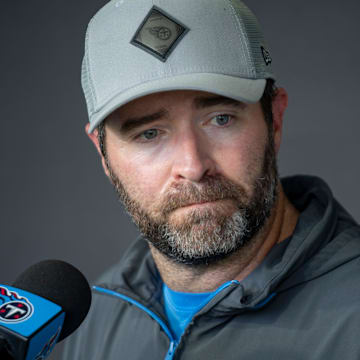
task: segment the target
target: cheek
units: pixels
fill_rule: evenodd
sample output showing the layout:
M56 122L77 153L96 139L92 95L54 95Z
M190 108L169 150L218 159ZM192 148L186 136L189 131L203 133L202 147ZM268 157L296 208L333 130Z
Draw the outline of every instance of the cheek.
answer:
M254 179L258 176L262 169L265 145L267 137L259 133L257 128L255 132L250 129L232 137L231 141L213 144L213 153L221 173L230 179L244 186L247 192L251 190Z
M162 188L162 184L166 181L166 161L158 161L158 157L154 157L140 153L133 152L133 153L117 151L115 152L109 153L109 160L113 170L131 197L138 202L145 208L150 209L158 199Z

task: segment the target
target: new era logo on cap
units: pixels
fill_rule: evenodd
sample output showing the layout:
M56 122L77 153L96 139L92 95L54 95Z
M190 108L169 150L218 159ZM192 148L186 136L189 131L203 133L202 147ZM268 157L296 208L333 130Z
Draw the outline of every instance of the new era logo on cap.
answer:
M271 64L272 63L272 59L269 51L267 50L262 46L261 47L261 48L264 60L267 66Z
M145 18L134 36L131 43L159 59L164 62L165 62L171 53L179 43L189 29L178 21L160 9L154 6Z

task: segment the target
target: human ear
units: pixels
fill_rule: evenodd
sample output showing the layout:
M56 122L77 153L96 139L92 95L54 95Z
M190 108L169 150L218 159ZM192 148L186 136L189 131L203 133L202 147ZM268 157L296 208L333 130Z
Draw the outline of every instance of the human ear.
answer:
M288 104L288 96L286 90L283 88L277 88L275 96L272 103L273 121L274 144L276 153L278 153L280 148L281 140L282 136L283 120L284 114Z
M109 170L104 157L102 153L98 139L98 130L96 129L91 133L88 132L88 130L90 125L88 122L85 127L85 131L87 135L94 145L99 154L100 155L103 168L106 175L110 178Z

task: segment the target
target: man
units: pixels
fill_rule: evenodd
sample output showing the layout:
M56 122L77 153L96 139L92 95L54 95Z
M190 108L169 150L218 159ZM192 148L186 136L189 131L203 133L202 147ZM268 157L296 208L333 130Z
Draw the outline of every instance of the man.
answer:
M275 77L271 69L271 57L254 15L240 0L186 0L178 1L122 0L109 2L93 19L88 28L82 78L90 121L85 130L100 154L104 171L114 185L120 199L142 234L117 265L102 277L94 287L94 298L90 314L75 336L70 339L65 351L65 359L337 359L358 359L360 355L358 342L360 293L359 280L360 228L333 197L327 185L319 178L300 176L279 180L275 158L280 148L283 118L287 103L286 90L274 86Z

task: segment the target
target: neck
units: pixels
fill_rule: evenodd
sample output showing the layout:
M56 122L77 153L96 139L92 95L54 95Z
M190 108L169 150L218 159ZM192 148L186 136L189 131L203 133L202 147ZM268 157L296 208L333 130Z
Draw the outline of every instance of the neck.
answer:
M150 248L155 262L164 282L173 290L183 292L210 292L215 290L224 283L231 280L236 280L241 281L246 277L261 263L273 246L289 237L293 232L297 222L299 214L295 208L290 202L284 193L281 185L279 182L279 196L270 216L262 230L252 239L246 247L224 259L214 264L198 266L190 266L176 263L170 260L150 244Z

